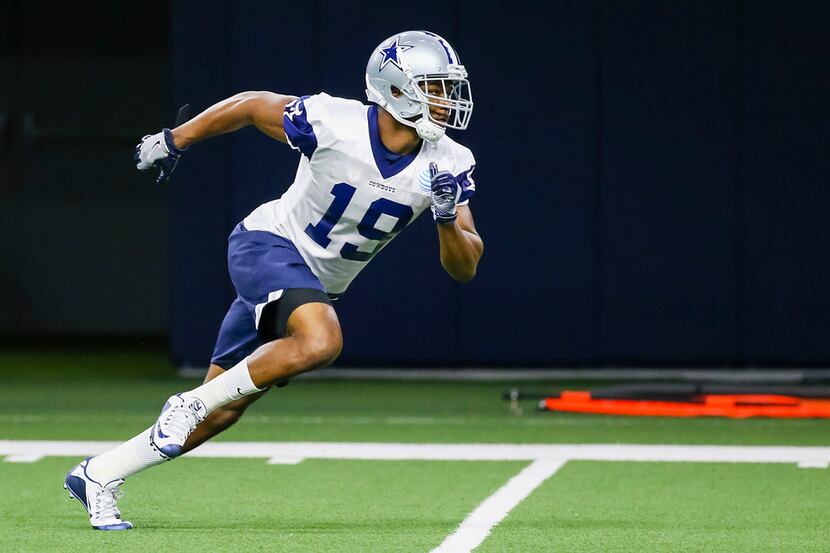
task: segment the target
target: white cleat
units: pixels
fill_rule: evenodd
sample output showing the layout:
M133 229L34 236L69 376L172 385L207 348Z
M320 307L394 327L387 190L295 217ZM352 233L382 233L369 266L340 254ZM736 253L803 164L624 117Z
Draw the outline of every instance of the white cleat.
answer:
M120 485L125 481L120 479L102 485L88 476L86 470L88 459L83 461L71 470L67 475L63 487L69 491L70 497L79 500L87 510L92 528L98 530L127 530L133 528L132 522L121 520L121 515L117 505L117 499L124 493L120 491Z
M199 423L203 421L206 415L206 408L202 401L197 398L184 398L179 394L175 394L168 399L151 431L151 444L161 455L169 459L175 458L182 454L183 446L187 438L193 431Z

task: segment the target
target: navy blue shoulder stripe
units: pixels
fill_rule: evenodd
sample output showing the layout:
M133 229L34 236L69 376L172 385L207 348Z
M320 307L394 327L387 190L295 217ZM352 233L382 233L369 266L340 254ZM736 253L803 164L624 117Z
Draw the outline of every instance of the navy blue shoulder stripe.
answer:
M283 118L284 130L289 143L293 148L298 150L309 159L310 159L317 147L318 141L313 128L307 119L307 113L304 101L310 96L303 96L287 104L285 110Z

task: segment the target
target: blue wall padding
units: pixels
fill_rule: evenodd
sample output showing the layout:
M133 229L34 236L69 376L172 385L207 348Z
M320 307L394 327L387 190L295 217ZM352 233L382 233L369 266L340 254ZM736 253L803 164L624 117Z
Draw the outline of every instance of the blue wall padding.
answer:
M386 36L407 28L429 28L452 41L470 72L476 106L470 130L456 136L476 152L478 191L471 204L487 249L476 280L463 286L452 281L440 267L434 226L427 214L405 231L359 276L337 307L346 340L341 364L410 365L695 365L820 364L830 362L830 199L828 150L830 36L821 30L830 13L827 3L804 4L797 10L783 2L660 1L448 2L355 4L322 0L285 5L271 2L218 3L174 2L175 97L198 110L238 91L264 89L300 95L318 92L363 99L363 73L370 50ZM291 183L299 154L251 129L198 145L183 159L173 187L172 264L172 351L177 363L206 364L222 317L233 296L225 265L226 235L257 204L278 196Z

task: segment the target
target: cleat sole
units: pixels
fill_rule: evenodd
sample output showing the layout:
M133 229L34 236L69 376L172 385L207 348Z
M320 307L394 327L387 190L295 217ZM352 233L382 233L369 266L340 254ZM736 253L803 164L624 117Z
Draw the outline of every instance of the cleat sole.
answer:
M119 523L107 525L97 526L92 526L93 530L106 531L116 531L129 530L133 528L132 522L124 521Z

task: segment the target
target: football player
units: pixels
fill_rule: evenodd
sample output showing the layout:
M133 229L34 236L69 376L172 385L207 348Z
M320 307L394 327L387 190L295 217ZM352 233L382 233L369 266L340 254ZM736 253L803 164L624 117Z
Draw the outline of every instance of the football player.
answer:
M299 98L270 92L244 92L220 102L178 127L145 136L135 149L138 170L159 169L159 181L166 181L189 146L204 139L254 125L265 134L298 150L302 156L293 183L279 199L261 205L236 226L229 238L228 267L237 295L222 323L205 382L197 388L170 396L153 425L118 447L80 463L67 474L64 487L86 507L93 529L122 531L133 526L122 519L116 502L123 479L143 469L175 458L233 425L250 405L269 389L300 373L332 363L342 350L341 330L332 302L383 247L428 207L436 222L441 264L453 278L464 283L474 277L483 249L468 203L475 190L472 174L476 164L471 151L445 135L445 128L466 129L474 106L466 71L453 47L436 33L411 30L389 37L373 51L366 68L366 93L371 104L319 94Z

